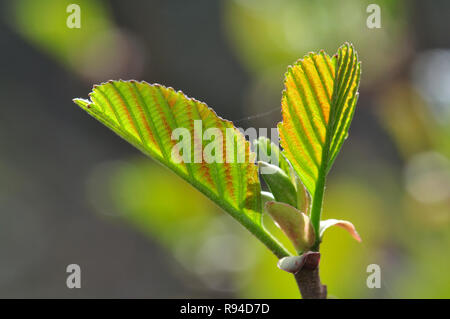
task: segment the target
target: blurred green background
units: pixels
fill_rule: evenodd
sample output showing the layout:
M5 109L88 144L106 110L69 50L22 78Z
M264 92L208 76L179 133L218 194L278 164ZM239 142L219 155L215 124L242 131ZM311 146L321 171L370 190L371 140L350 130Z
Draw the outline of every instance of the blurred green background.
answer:
M166 84L208 103L217 113L240 127L273 128L281 117L279 108L285 68L308 52L324 49L331 55L345 40L354 43L362 63L360 97L350 134L330 175L325 197L324 217L352 220L364 240L359 244L340 228L328 231L322 246L321 276L332 298L450 298L450 41L450 1L309 1L305 0L153 1L105 1L21 0L0 2L0 41L1 45L0 170L0 297L132 297L155 298L192 297L299 298L292 276L277 269L275 257L237 223L180 178L145 157L77 108L70 100L75 97L86 97L93 84L111 79L135 79ZM66 265L78 263L82 270L82 289L66 288ZM70 29L66 27L67 4L76 3L81 7L81 29ZM381 6L381 29L368 29L366 8L371 2ZM366 284L368 264L381 266L382 284L380 289L369 289Z

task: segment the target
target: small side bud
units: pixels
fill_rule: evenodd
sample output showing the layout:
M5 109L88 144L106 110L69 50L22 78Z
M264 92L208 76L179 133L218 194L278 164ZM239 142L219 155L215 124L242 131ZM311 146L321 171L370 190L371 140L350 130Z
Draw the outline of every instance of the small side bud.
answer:
M278 268L287 272L295 274L303 268L312 270L316 269L319 265L320 259L320 252L312 252L310 251L300 256L291 256L285 257L279 260L277 264Z
M278 268L287 272L295 274L296 273L303 267L305 260L302 256L288 256L290 257L285 257L279 260L277 264Z

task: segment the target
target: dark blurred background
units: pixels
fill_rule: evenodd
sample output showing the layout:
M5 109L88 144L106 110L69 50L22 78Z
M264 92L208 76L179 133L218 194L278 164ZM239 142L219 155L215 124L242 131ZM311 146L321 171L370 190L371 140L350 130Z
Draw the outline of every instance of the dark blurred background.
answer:
M75 97L87 97L93 84L112 79L139 79L171 86L209 104L218 114L241 127L273 128L280 119L279 105L286 67L310 51L324 49L332 55L345 40L354 43L362 63L360 97L350 134L330 176L325 199L324 217L352 220L364 240L362 244L355 243L342 229L330 230L322 246L321 276L333 298L450 298L450 75L450 1L296 1L240 0L218 1L106 1L20 0L0 2L0 150L0 297L62 297L126 297L158 298L205 297L295 298L299 297L293 278L276 267L276 259L243 228L178 177L153 162L84 113L71 100ZM383 284L379 290L366 288L367 266L374 263L381 266ZM75 262L82 270L81 289L66 288L66 266ZM68 29L66 7L73 2L81 7L81 29ZM373 2L381 7L381 28L368 29L366 7Z

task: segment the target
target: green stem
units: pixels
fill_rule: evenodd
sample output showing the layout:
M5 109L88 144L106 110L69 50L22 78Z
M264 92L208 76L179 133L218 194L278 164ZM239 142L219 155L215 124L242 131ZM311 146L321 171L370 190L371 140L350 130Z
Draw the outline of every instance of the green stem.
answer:
M314 251L319 251L320 239L319 235L320 225L321 214L322 210L323 198L325 189L326 175L326 166L324 165L320 169L317 182L311 210L310 219L314 229L316 235L316 239L315 244L313 248Z
M279 259L293 255L284 247L284 246L269 233L263 228L255 227L255 226L251 224L247 225L243 225L256 237L270 250L271 250L274 255Z

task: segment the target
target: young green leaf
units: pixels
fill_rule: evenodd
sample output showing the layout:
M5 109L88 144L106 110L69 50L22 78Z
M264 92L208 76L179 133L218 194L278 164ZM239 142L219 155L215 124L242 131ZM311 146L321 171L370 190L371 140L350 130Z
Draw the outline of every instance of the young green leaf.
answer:
M320 215L326 176L330 169L347 135L357 100L360 75L360 64L353 46L345 43L332 58L322 51L318 54L312 53L297 62L287 70L285 81L285 88L282 99L282 121L278 126L282 145L285 154L302 181L312 198L311 220L317 233L319 229Z
M294 207L297 207L297 195L295 187L290 179L280 167L260 161L258 163L261 170L264 169L267 173L261 173L262 177L267 184L276 201L286 203Z
M261 192L256 165L254 164L255 154L251 152L249 144L231 122L222 119L205 104L194 99L186 97L182 92L156 84L151 85L145 82L127 81L110 81L94 87L89 100L75 99L73 101L95 118L147 155L157 160L194 186L220 206L248 229L280 258L290 254L262 227L261 202Z
M360 74L360 65L353 47L347 44L339 49L338 54L331 58L322 51L318 54L313 53L296 62L286 73L285 84L282 101L282 112L283 120L279 125L281 144L288 159L312 196L314 196L321 170L328 172L347 134L354 110L358 94L357 92Z
M309 214L310 196L304 186L288 161L277 145L265 136L261 136L253 142L256 147L257 155L260 167L264 166L264 172L260 169L261 176L266 182L273 193L279 191L283 197L286 196L289 198L276 198L277 201L287 203L299 209L305 214ZM278 190L274 190L271 184L272 180L284 180L286 185L281 184ZM270 170L271 170L281 176L286 175L289 179L288 183L285 177L280 179L272 176L265 176L270 174ZM268 169L276 164L280 169ZM263 174L268 170L269 170L269 174ZM291 194L296 193L295 196Z

